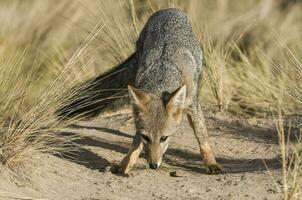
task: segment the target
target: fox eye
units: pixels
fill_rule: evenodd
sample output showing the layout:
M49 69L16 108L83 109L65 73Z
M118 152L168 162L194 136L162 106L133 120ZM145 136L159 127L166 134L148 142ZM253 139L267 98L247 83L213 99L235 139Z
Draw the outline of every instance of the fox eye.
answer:
M164 136L160 138L160 142L165 142L167 140L168 136Z
M147 136L143 134L141 134L139 135L143 138L142 139L149 143L151 142L150 138Z

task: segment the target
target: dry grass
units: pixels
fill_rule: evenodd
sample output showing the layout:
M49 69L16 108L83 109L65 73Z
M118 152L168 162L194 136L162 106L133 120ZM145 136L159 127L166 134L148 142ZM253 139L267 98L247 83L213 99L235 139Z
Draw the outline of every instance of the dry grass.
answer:
M68 124L68 121L63 122L57 120L54 114L56 106L60 105L64 100L60 97L62 89L61 83L54 81L53 84L42 90L39 96L34 98L30 96L32 80L34 73L30 72L26 76L22 70L22 63L19 63L25 55L21 55L17 60L16 58L17 63L2 63L0 73L1 85L6 87L1 87L1 101L0 112L2 113L1 117L0 148L0 169L3 170L7 169L12 170L13 174L20 175L20 172L27 171L23 168L32 161L32 159L42 153L60 153L62 149L67 151L71 144L72 137L64 137L60 136L58 130Z
M287 131L289 136L286 139L283 121L284 119L280 110L279 109L278 120L276 125L279 137L279 142L281 151L283 168L283 183L284 199L296 200L302 198L302 128L301 119L299 119L299 123L295 126L298 130L298 137L296 143L290 143L289 139L291 132L291 122L288 127L289 127ZM283 72L283 76L288 77L290 86L287 90L282 89L286 94L292 97L297 104L301 107L302 93L302 88L298 81L302 79L302 63L297 55L287 46L283 46L286 50L286 52L288 59L291 64L291 71L286 71L280 70ZM301 53L301 49L296 53Z
M283 196L285 200L297 200L302 198L302 158L301 160L302 153L301 136L299 139L300 142L292 144L286 136L285 132L289 132L287 133L290 134L291 128L289 125L289 130L285 130L284 121L280 108L278 116L276 120L276 126L279 138L279 141L282 161L283 177ZM301 129L300 132L301 135Z
M70 122L57 121L54 110L68 100L61 94L70 93L70 88L120 62L133 52L137 36L148 18L155 10L172 6L182 8L193 21L193 27L203 47L205 56L205 81L201 92L203 105L218 110L235 114L265 116L282 108L284 114L302 113L302 71L301 56L302 46L301 31L302 7L300 1L282 0L255 1L251 0L242 1L218 0L171 0L167 1L153 0L142 1L134 0L113 2L89 0L84 2L78 1L25 1L1 1L0 12L0 97L0 161L2 168L21 169L25 162L30 162L32 157L41 153L55 153L69 150L71 138L63 138L57 132ZM289 192L286 198L293 197L299 194L301 172L297 168L302 165L300 160L301 145L296 144L293 153L294 158L291 167L287 168L285 181L288 185L284 193ZM279 132L283 130L279 124Z
M6 52L7 57L2 57L0 61L0 83L1 87L0 92L1 96L0 107L0 172L9 171L10 175L15 178L26 178L30 174L28 170L33 166L31 162L37 158L46 153L59 155L77 149L71 142L79 136L63 136L60 131L69 124L76 121L76 118L62 121L58 119L55 113L58 107L62 106L68 99L69 96L73 96L74 92L74 86L88 77L91 73L85 67L91 63L82 58L91 43L102 29L101 25L97 24L70 57L68 60L61 64L57 63L59 59L54 61L48 59L41 61L34 60L30 64L28 59L38 52L32 50L32 46L19 53L16 51L11 56ZM52 67L61 68L57 72L52 69ZM45 76L40 73L46 73Z

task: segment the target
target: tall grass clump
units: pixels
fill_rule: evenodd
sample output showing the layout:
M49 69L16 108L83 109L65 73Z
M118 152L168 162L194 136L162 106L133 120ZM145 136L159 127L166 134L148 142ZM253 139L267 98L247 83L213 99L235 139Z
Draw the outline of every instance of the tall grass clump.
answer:
M55 154L59 154L73 150L72 141L75 136L62 136L60 133L61 129L70 123L70 121L62 121L58 120L55 114L56 109L64 103L65 99L61 93L70 93L71 85L59 80L55 80L45 88L39 92L39 95L35 94L34 98L30 95L35 74L39 67L33 67L31 71L26 74L22 73L23 63L23 58L26 54L22 54L18 57L12 57L5 61L0 61L0 81L1 87L0 94L1 98L0 105L0 111L1 115L0 124L0 172L7 171L12 172L11 174L17 177L30 169L33 160L45 153Z
M58 119L56 113L57 109L65 104L69 97L73 96L78 88L79 83L91 76L92 72L91 67L86 67L91 65L93 57L87 58L88 47L102 29L101 23L97 23L91 30L87 37L81 39L82 42L72 48L68 49L63 53L57 48L57 44L51 46L53 50L43 50L44 43L49 45L56 34L52 32L51 28L47 31L44 39L40 41L33 41L35 33L24 33L19 35L14 39L19 40L14 48L9 41L5 41L1 46L2 50L0 53L0 120L0 172L8 172L13 178L26 177L30 174L30 169L33 169L35 160L40 158L45 154L52 154L59 155L76 150L72 141L79 136L61 134L63 128L72 122L76 122L77 118L65 120ZM19 10L23 3L18 3L14 2L11 6L16 6ZM28 32L31 26L35 27L35 22L28 22ZM62 27L61 32L70 33L69 27L65 31ZM43 27L52 26L46 21ZM58 3L57 7L51 4L55 8L59 9L62 5ZM40 7L44 7L37 2L34 6ZM24 16L21 15L16 21L21 20ZM38 15L40 11L30 13ZM27 32L26 28L21 31ZM4 32L1 36L5 37ZM14 49L11 52L9 48ZM51 16L45 15L46 18ZM49 51L49 55L45 54Z
M279 138L280 149L281 153L283 174L283 189L284 199L289 200L297 200L302 198L302 128L301 115L296 124L289 123L286 130L284 122L286 117L282 115L281 109L279 106L278 118L276 121L276 125ZM295 52L289 47L285 45L281 41L279 45L283 47L285 55L289 61L287 62L291 67L291 74L289 71L279 67L278 69L281 71L283 76L289 77L291 81L288 81L289 87L285 87L281 88L282 91L301 107L302 105L302 86L299 80L302 80L302 64L300 54L301 56L302 48ZM289 139L292 133L292 129L296 129L295 139L292 143ZM297 41L301 47L301 42ZM288 120L291 122L291 119Z
M288 139L285 132L289 132L287 133L290 134L291 129L285 130L284 119L280 109L278 116L276 120L276 126L279 138L279 142L281 154L282 163L283 181L283 189L282 187L283 195L284 200L297 200L302 198L302 146L301 135L302 133L300 128L299 132L300 138L299 136L297 143L291 143Z

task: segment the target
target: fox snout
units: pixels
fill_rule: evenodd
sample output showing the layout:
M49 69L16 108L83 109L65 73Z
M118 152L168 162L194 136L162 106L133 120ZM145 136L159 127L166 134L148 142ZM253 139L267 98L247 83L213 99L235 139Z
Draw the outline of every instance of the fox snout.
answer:
M159 167L157 163L151 162L150 161L149 166L151 169L157 169Z
M153 143L149 144L150 145L146 144L146 146L147 160L151 169L155 169L159 168L160 165L162 161L163 155L165 153L165 149L167 149L161 145L164 145L156 142ZM168 143L167 142L164 146L168 145Z

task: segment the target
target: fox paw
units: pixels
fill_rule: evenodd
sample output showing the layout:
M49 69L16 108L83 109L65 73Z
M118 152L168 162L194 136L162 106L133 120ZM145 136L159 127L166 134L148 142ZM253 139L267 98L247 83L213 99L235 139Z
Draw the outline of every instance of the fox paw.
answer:
M124 168L116 164L112 164L110 169L111 173L119 175L122 175L127 176L127 173Z
M222 168L217 164L214 164L207 166L207 173L210 174L218 174L222 173Z

